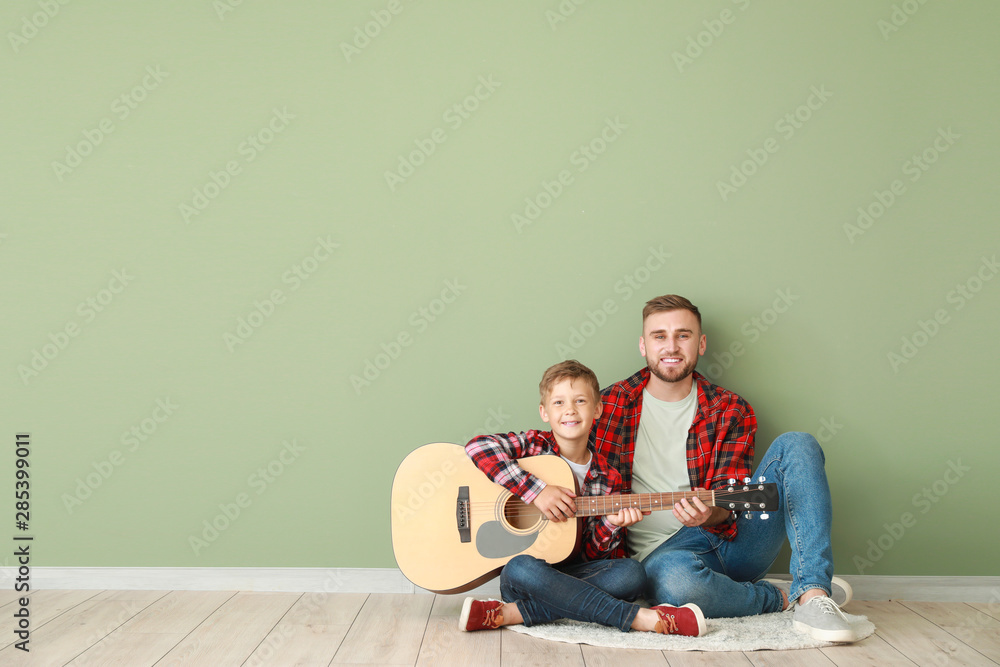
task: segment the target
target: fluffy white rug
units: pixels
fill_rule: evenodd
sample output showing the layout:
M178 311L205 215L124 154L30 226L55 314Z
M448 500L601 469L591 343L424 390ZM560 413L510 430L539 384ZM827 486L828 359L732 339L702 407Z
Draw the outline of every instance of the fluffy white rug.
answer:
M570 643L580 643L606 647L682 651L744 651L805 649L831 645L827 642L818 641L794 629L792 611L739 618L707 619L707 632L700 637L668 636L645 632L623 633L612 627L567 620L527 627L520 625L506 627L510 630L549 640ZM860 641L875 632L875 626L864 616L846 614Z

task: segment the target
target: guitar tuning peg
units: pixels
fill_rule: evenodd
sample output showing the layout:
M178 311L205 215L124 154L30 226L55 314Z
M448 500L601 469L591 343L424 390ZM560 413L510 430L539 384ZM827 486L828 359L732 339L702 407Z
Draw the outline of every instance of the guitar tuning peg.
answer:
M763 520L767 520L769 518L769 514L765 513L761 513L759 516L759 518Z
M733 478L729 478L728 481L728 483L730 486L735 484L736 482L737 481Z
M744 477L744 484L748 484L751 482L751 478L749 477Z
M745 519L750 520L751 520L753 515L752 514L751 512L747 511L744 515Z
M764 483L765 481L765 477L763 476L759 476L758 478L758 482L760 483Z

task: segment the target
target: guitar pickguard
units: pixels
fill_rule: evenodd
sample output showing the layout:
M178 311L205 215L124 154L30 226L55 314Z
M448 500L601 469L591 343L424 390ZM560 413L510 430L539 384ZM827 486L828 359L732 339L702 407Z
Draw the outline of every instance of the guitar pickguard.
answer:
M479 554L486 558L506 558L524 552L534 543L538 535L538 531L527 534L516 534L509 532L502 521L489 521L482 524L476 534L476 547Z

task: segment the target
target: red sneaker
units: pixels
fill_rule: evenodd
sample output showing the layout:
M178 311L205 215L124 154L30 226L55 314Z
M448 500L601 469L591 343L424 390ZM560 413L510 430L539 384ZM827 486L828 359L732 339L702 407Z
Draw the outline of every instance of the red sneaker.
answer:
M659 621L654 628L656 632L662 634L674 634L688 636L698 636L706 632L706 625L704 615L698 606L691 602L680 607L674 607L666 605L659 605L651 608L659 617Z
M459 622L459 630L464 631L473 631L500 628L503 624L502 608L504 603L498 600L488 600L482 601L469 597L465 599Z

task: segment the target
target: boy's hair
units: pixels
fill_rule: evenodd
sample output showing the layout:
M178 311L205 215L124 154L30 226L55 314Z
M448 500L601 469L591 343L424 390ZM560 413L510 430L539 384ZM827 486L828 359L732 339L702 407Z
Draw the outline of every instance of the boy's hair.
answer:
M567 379L571 380L582 379L592 389L595 400L600 400L600 388L596 374L586 366L577 360L566 360L550 367L545 371L539 384L540 402L544 403L556 383Z
M643 324L648 316L655 313L683 309L691 312L696 316L700 328L702 323L701 316L699 309L686 298L678 295L671 295L673 294L656 297L648 301L645 306L642 313Z

